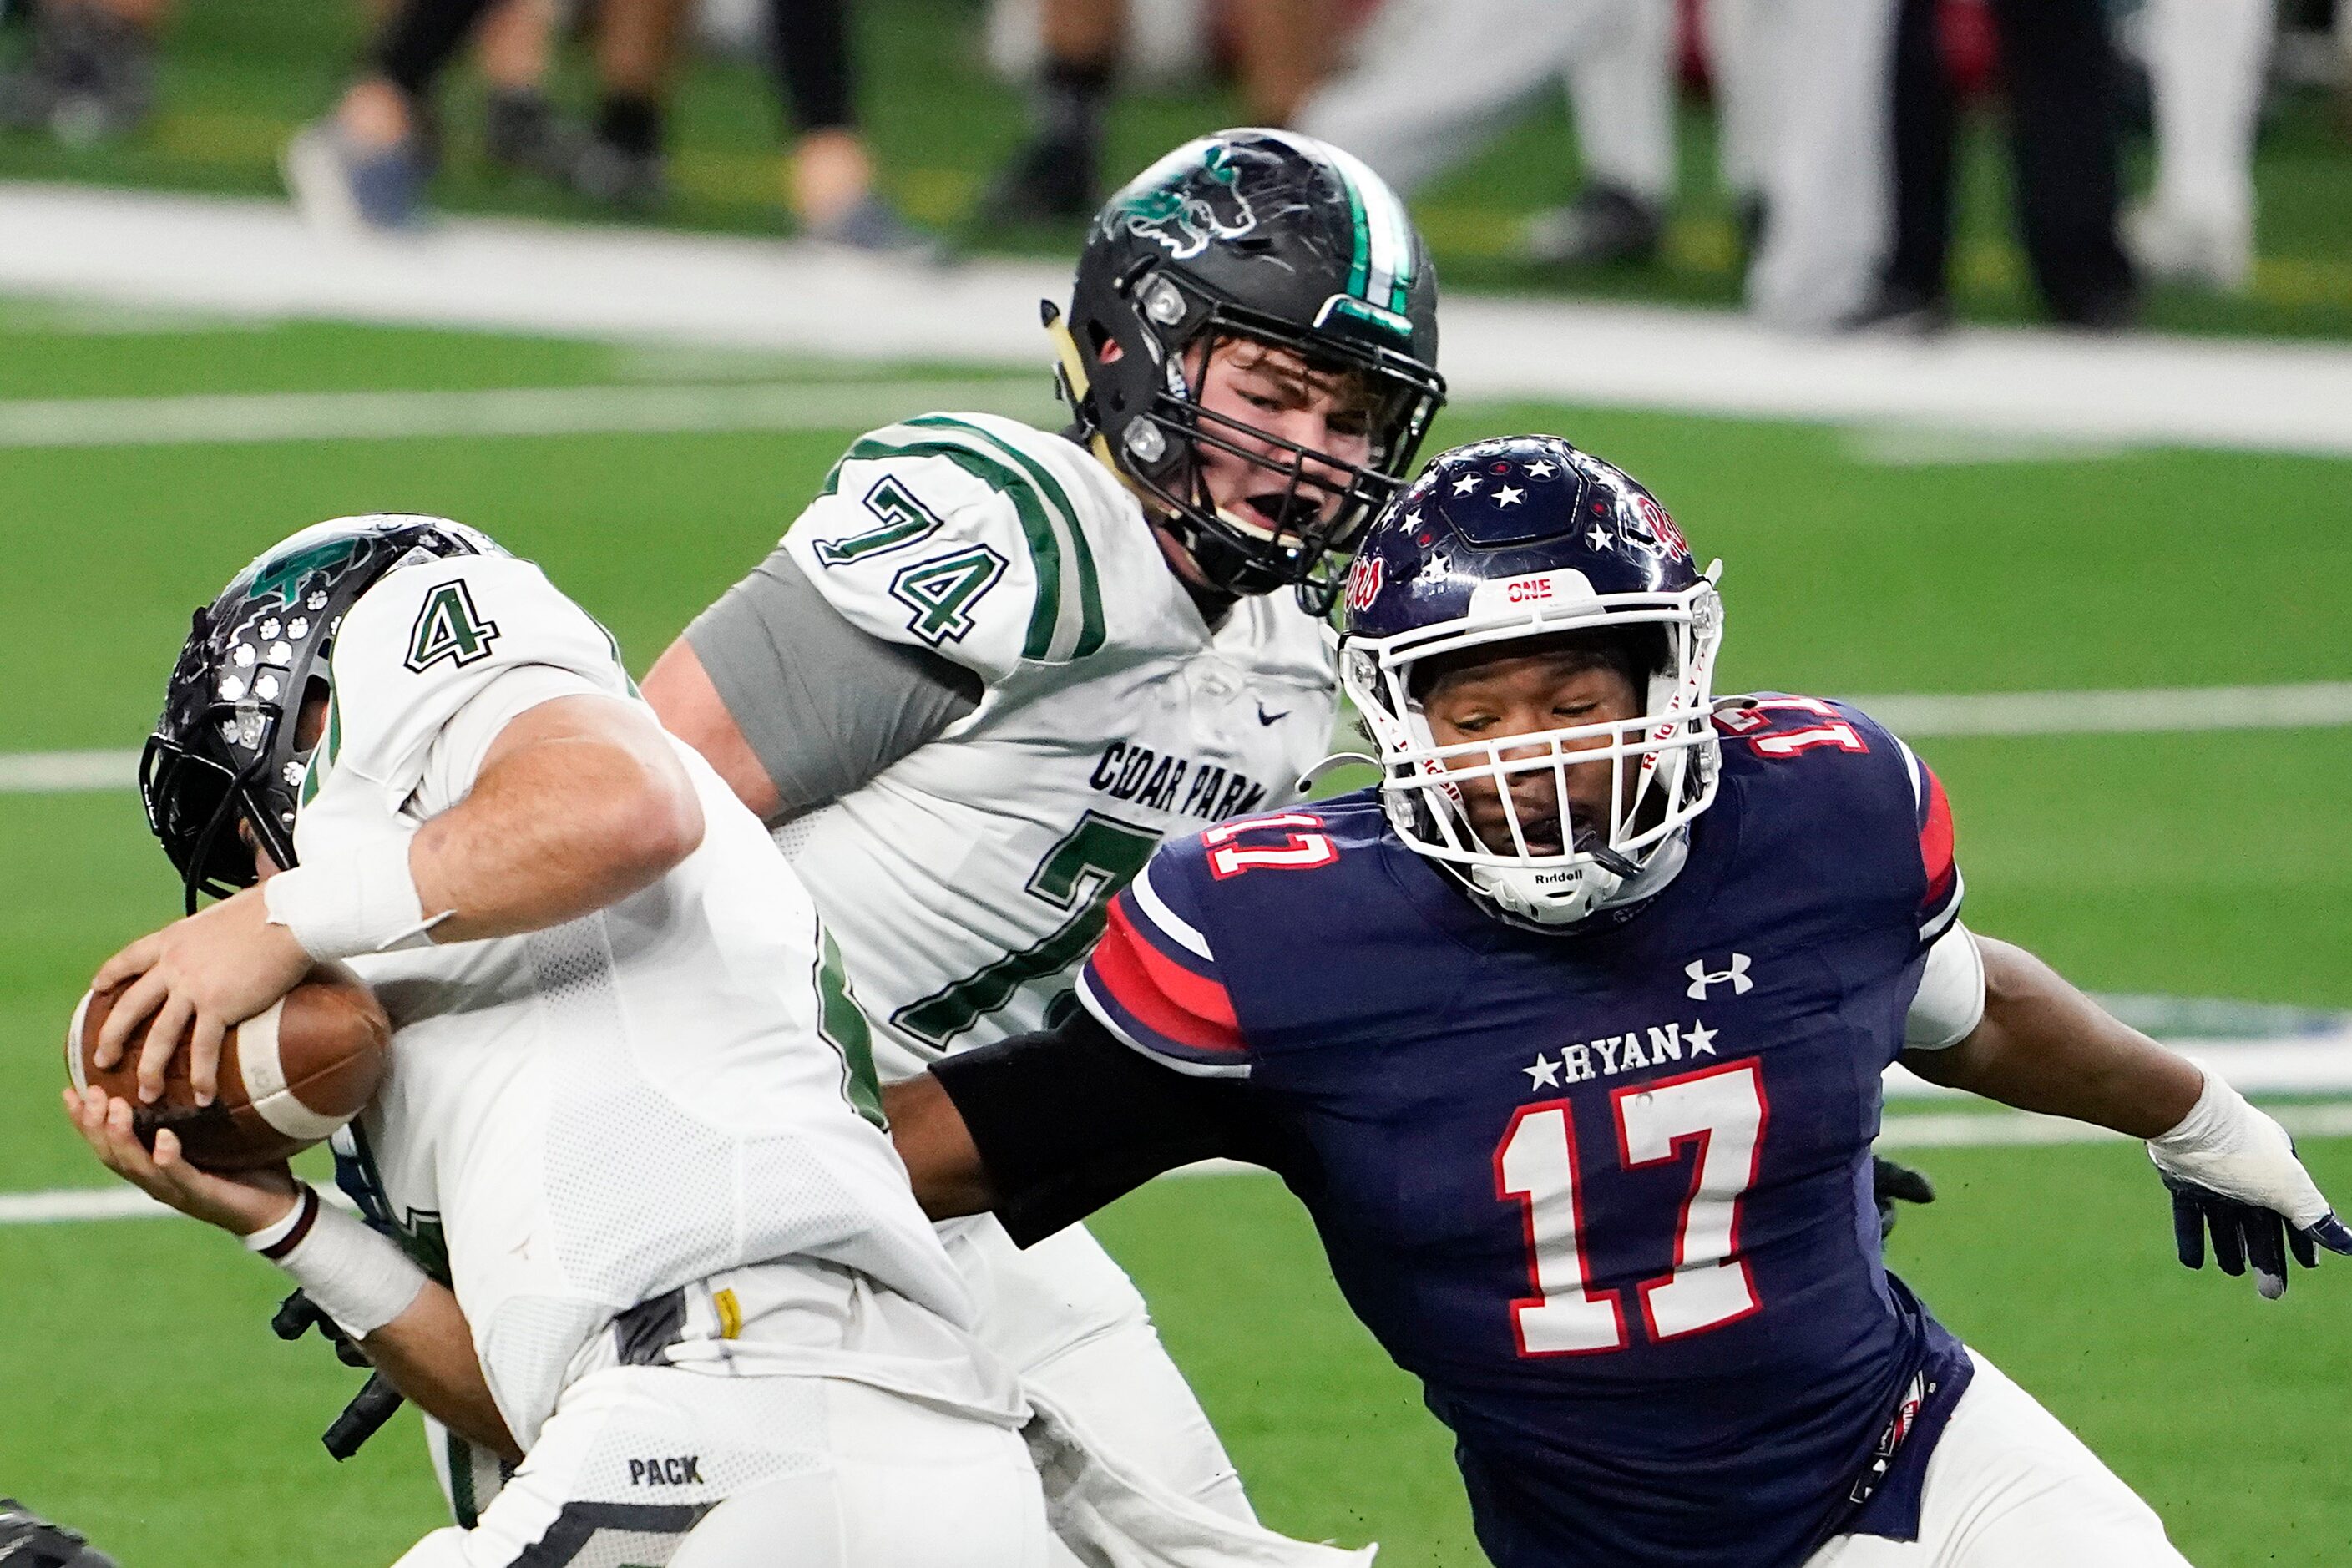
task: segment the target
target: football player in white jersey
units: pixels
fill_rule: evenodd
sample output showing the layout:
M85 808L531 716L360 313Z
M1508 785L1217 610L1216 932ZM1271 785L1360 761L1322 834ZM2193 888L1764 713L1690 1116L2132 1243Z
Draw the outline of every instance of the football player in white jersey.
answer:
M640 700L607 634L532 566L446 520L384 515L323 522L265 552L195 619L142 773L151 821L189 885L223 900L129 946L99 973L99 986L127 985L100 1045L104 1067L142 1017L155 1016L138 1064L145 1100L184 1044L199 1092L215 1084L223 1030L289 992L317 962L345 961L374 989L395 1026L387 1081L349 1133L367 1226L278 1169L232 1180L189 1168L168 1131L142 1150L126 1100L68 1091L76 1125L119 1173L273 1259L420 1406L519 1467L473 1529L438 1530L401 1560L409 1568L623 1563L719 1568L787 1561L844 1568L1039 1568L1048 1545L1041 1484L1019 1431L1029 1413L1013 1374L971 1340L971 1298L919 1209L881 1125L864 1024L807 897L753 816Z
M1325 626L1339 557L1396 488L1440 403L1434 280L1425 248L1389 187L1341 149L1286 132L1245 129L1192 142L1154 164L1104 206L1085 246L1067 315L1047 306L1074 427L1058 435L983 414L930 414L856 441L770 556L691 626L646 676L647 700L776 831L834 934L874 1023L877 1062L886 1081L912 1076L942 1054L1051 1023L1114 895L1166 837L1287 802L1328 746L1338 697ZM992 1217L941 1227L980 1303L980 1338L1087 1426L1105 1452L1183 1497L1242 1520L1252 1517L1237 1475L1122 1271L1080 1226L1021 1253Z

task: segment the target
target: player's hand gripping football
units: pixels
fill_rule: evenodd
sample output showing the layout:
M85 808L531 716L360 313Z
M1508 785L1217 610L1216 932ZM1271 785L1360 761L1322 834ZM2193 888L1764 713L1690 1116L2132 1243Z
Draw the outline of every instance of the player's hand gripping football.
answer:
M2150 1155L2172 1196L2176 1241L2181 1263L2193 1269L2203 1267L2209 1234L2214 1260L2223 1273L2241 1277L2251 1264L2261 1296L2274 1300L2285 1293L2289 1254L2305 1268L2316 1267L2319 1247L2352 1256L2352 1230L2339 1218L2301 1163L2286 1130L2209 1076L2208 1091L2182 1127L2148 1143Z
M95 1088L64 1090L65 1107L76 1128L103 1164L173 1209L243 1237L284 1219L296 1203L298 1188L289 1167L284 1164L221 1175L198 1169L185 1162L177 1136L168 1128L156 1131L152 1154L135 1134L131 1104Z
M150 1014L157 1020L146 1037L137 1067L140 1100L148 1104L162 1098L167 1066L184 1040L189 1052L189 1081L202 1105L215 1097L224 1036L231 1026L258 1014L296 987L313 963L285 926L268 923L261 889L257 886L133 942L108 960L92 980L93 991L129 986L106 1018L92 1061L100 1069L109 1069L123 1058L126 1043Z

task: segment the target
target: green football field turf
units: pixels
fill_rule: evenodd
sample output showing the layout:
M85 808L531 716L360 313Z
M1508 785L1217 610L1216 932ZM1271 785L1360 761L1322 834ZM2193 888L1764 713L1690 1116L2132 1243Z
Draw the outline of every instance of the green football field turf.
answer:
M1726 557L1727 684L1846 693L2202 685L2352 679L2352 463L2170 450L1889 466L1831 429L1563 408L1475 406L1448 415L1440 440L1533 426L1559 429L1645 477L1703 551ZM192 606L268 541L320 516L382 508L451 512L535 558L616 631L636 668L765 549L853 431L0 449L0 752L137 745ZM1945 1193L1895 1237L1895 1262L1949 1321L2063 1415L2158 1505L2199 1564L2326 1564L2352 1562L2352 1484L2337 1457L2352 1434L2352 1266L2300 1278L2284 1303L2172 1264L2163 1197L2136 1150L2107 1146L1932 1150L1916 1156ZM134 1568L386 1563L436 1520L431 1482L406 1420L347 1468L329 1464L315 1436L356 1381L314 1344L289 1351L266 1337L277 1276L191 1224L164 1221L0 1226L0 1485L89 1527ZM1956 801L1974 926L2025 941L2093 987L2352 1007L2351 730L1923 741ZM1139 1278L1270 1521L1300 1533L1384 1541L1390 1564L1476 1563L1444 1436L1339 1304L1301 1215L1270 1180L1226 1176L1159 1184L1119 1205L1100 1228ZM88 973L111 948L175 911L176 889L128 791L0 797L0 1194L100 1183L55 1110L62 1022ZM666 372L658 358L583 344L327 326L173 331L0 304L0 399L608 384ZM2321 1182L2352 1192L2352 1139L2305 1142ZM703 357L667 374L781 377L795 366ZM799 372L873 380L874 370L804 365Z

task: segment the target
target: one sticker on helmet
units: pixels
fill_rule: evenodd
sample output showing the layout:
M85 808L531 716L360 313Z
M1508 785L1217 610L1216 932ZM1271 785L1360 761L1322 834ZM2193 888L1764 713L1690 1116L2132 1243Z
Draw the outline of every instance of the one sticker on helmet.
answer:
M1469 612L1474 616L1507 611L1538 612L1559 606L1588 605L1598 598L1590 580L1581 571L1565 567L1479 583L1473 590Z

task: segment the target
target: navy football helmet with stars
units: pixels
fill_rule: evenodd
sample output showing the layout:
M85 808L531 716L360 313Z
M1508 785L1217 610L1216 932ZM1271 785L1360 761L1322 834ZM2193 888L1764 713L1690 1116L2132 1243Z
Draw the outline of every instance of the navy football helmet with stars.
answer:
M1516 921L1560 928L1650 896L1681 867L1689 823L1714 802L1720 755L1711 717L1714 668L1724 625L1714 565L1701 572L1679 531L1649 491L1623 471L1551 436L1528 436L1475 443L1440 454L1364 536L1347 581L1340 679L1380 749L1384 805L1403 843L1450 869L1491 910ZM1525 652L1535 640L1574 641L1627 676L1644 710L1622 721L1582 724L1440 746L1422 710L1425 661L1479 648L1501 657ZM1535 771L1550 771L1563 812L1555 849L1530 840L1507 781ZM1573 820L1565 774L1570 766L1617 761L1607 820ZM1481 778L1496 784L1511 841L1498 847L1473 831L1460 786Z

